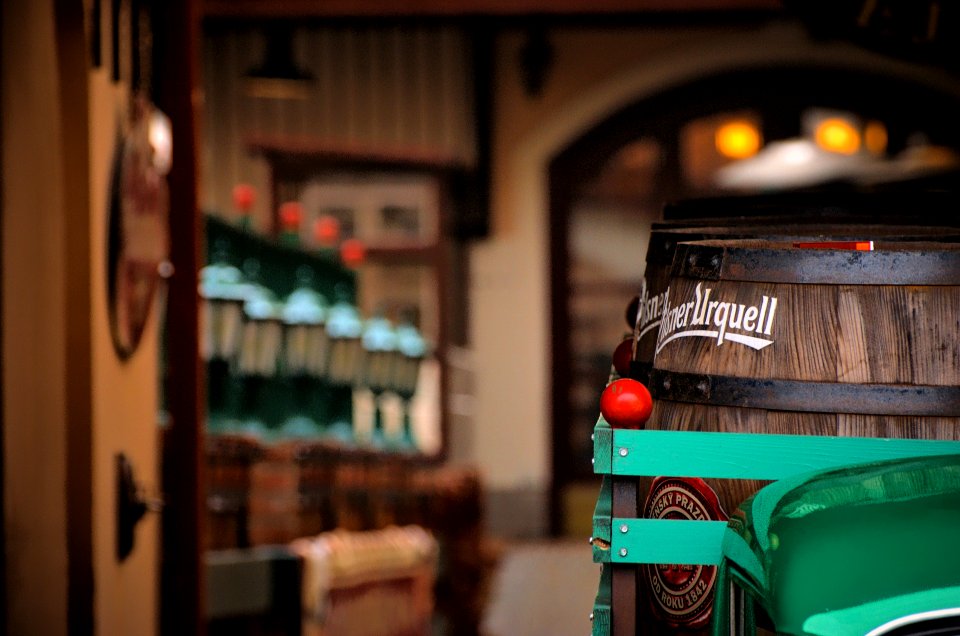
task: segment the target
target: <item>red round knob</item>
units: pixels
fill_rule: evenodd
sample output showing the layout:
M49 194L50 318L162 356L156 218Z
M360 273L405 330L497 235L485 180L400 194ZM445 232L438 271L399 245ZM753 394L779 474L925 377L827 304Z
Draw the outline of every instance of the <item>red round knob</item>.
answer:
M601 396L600 405L601 413L606 421L613 427L624 428L640 428L648 419L652 411L652 398L646 387L635 379L623 378L610 383L604 390Z
M253 205L256 198L256 194L254 189L251 185L244 183L235 185L232 191L232 198L234 206L237 210L243 213L249 212Z
M340 224L337 218L329 215L324 215L317 218L314 225L314 238L317 243L322 246L330 246L335 245L339 238L340 234Z
M341 258L344 264L349 267L356 267L363 263L366 253L366 249L363 243L357 239L347 239L340 245L340 252Z
M297 230L303 217L303 209L301 204L295 201L291 201L281 204L279 211L279 217L282 227L287 230Z

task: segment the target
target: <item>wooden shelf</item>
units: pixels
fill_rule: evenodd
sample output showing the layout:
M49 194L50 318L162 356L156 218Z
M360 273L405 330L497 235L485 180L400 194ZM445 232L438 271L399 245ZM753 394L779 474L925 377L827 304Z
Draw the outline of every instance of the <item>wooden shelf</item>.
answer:
M327 169L346 170L360 168L365 171L402 169L409 171L419 170L432 172L452 170L463 170L467 168L459 158L446 152L442 149L425 146L392 146L380 144L370 145L316 137L273 135L253 135L245 138L245 145L251 153L264 156L284 178L308 178L314 176L318 170Z

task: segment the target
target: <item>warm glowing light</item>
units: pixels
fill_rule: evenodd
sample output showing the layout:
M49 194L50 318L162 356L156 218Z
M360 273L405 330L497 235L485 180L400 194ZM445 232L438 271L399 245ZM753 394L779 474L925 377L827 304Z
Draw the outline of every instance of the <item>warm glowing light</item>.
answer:
M156 109L150 115L148 127L148 139L154 153L152 159L155 169L162 175L168 174L172 161L172 135L170 119L164 114Z
M859 133L850 122L840 118L832 118L821 121L815 130L815 139L818 145L825 150L841 154L854 154L859 150L861 141Z
M719 127L715 134L715 144L718 152L731 159L744 159L755 155L759 150L761 143L761 138L759 130L753 123L741 120L735 120L727 123Z
M864 132L864 141L865 145L869 151L876 155L883 155L886 150L888 139L887 129L882 122L874 120L867 123Z
M772 155L784 165L794 167L804 166L810 164L816 157L816 152L815 148L809 141L805 140L797 139L777 143L776 150Z

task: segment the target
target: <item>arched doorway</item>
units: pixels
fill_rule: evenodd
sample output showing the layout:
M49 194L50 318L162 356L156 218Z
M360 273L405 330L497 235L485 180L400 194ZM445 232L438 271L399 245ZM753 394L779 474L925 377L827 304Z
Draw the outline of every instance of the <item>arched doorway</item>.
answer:
M882 71L797 63L722 72L674 86L622 108L563 147L549 163L551 296L552 442L551 528L555 534L585 534L599 481L592 476L590 435L598 415L599 396L608 376L612 351L629 328L624 316L628 302L638 292L651 223L660 219L665 202L692 196L782 191L800 187L852 188L908 176L906 158L922 155L944 168L957 161L960 138L950 122L960 100L960 85L935 85L907 75L889 75ZM830 157L850 156L887 169L884 175L845 161L801 175L796 166L771 171L746 170L786 142L802 141L812 149L828 151ZM755 149L720 148L720 130L730 122L745 126L757 135ZM825 124L838 121L856 134L856 147L832 146L817 136ZM937 186L955 188L949 180Z

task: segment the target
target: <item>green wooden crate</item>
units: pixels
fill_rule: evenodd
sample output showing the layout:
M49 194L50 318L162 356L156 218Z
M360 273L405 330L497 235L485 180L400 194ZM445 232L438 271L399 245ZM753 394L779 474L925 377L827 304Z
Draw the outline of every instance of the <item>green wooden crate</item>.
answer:
M609 636L616 609L611 588L612 571L619 566L662 563L718 566L721 559L721 542L727 524L723 521L624 518L613 515L613 482L615 478L674 476L726 479L778 480L807 472L883 460L960 453L960 441L838 437L745 433L612 429L601 417L594 430L594 472L604 476L593 518L593 559L604 567L594 611L593 636Z

